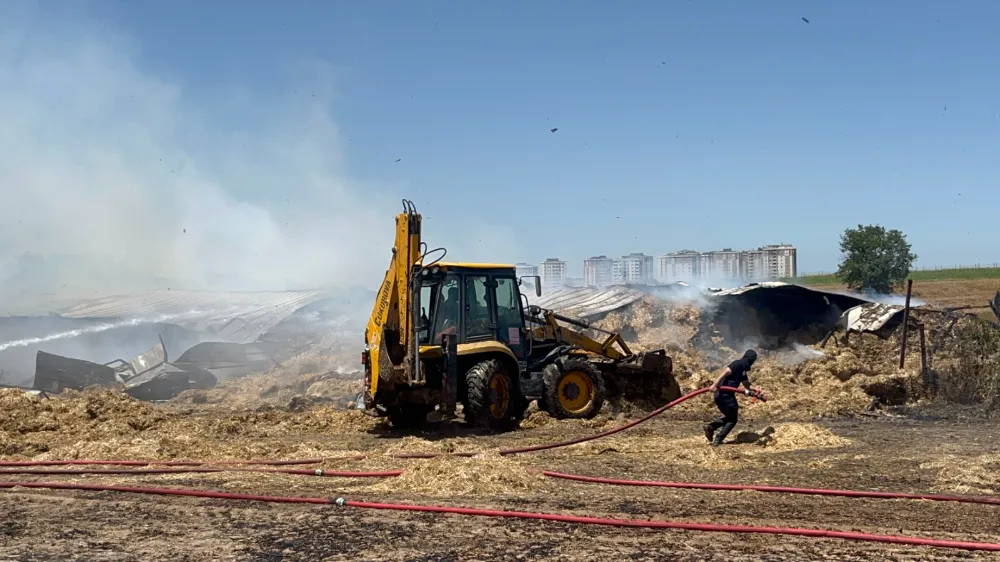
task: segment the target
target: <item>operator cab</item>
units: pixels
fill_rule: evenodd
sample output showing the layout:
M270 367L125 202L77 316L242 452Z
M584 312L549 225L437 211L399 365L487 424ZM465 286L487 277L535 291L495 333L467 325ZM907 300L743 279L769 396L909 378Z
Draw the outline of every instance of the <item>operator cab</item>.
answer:
M436 273L430 272L422 276L420 291L420 316L418 320L419 345L440 345L444 334L455 334L459 344L487 341L501 341L519 358L525 357L525 332L524 308L515 271L511 267L493 266L451 266L442 264Z

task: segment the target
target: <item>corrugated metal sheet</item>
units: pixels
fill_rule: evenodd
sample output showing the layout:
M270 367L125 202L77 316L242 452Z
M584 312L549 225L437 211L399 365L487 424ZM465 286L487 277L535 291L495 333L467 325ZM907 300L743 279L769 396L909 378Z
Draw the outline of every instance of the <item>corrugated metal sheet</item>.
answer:
M53 312L67 318L84 319L112 319L175 324L194 331L208 332L227 341L251 342L299 309L315 302L327 295L326 291L258 292L211 292L162 290L152 292L90 300Z
M857 332L875 332L881 329L904 310L903 306L878 303L866 303L847 310L842 316L841 323L847 330Z
M583 318L600 315L629 305L646 295L644 291L629 287L618 286L607 288L562 288L544 291L542 297L536 297L532 294L528 296L530 303L559 312L568 316Z
M726 296L739 295L757 289L774 288L791 286L790 284L782 282L766 282L756 283L734 288L726 289L710 289L709 294L716 296Z

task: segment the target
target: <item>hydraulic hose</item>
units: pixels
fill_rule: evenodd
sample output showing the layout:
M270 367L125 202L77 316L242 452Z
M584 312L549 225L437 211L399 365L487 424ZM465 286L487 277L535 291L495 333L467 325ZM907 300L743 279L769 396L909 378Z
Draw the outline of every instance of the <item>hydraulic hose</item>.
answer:
M631 486L658 487L718 491L749 491L858 498L889 499L940 501L992 505L1000 505L1000 497L968 497L938 494L921 494L831 489L817 489L760 485L743 485L685 482L641 481L620 480L561 473L550 471L541 471L545 476L581 482L608 485Z
M243 472L264 473L271 473L310 476L354 478L385 478L398 476L402 474L400 470L390 471L356 472L346 471L335 471L320 469L277 469L226 467L215 468L205 467L183 467L179 468L149 468L127 469L106 469L94 468L72 469L39 468L9 469L0 470L0 475L6 474L27 475L85 475L90 474L101 475L144 475L167 474L200 473Z
M368 509L447 514L470 516L536 520L566 523L652 529L668 529L707 532L800 536L814 538L832 538L848 540L979 551L991 551L1000 552L1000 544L933 539L817 529L708 524L680 522L601 518L545 513L538 513L442 506L366 502L343 499L253 495L196 490L190 489L148 488L70 483L31 482L24 483L9 482L0 482L0 488L22 488L66 490L106 491L171 496L181 496L223 500L330 505Z

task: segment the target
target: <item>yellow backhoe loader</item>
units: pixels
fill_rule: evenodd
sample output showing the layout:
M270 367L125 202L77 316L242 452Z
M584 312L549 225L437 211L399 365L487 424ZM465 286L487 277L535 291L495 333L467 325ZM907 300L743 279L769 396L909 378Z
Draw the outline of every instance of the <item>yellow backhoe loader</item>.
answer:
M659 406L680 396L680 389L672 375L672 362L663 349L633 354L619 334L596 329L588 324L530 304L520 290L526 280L532 280L536 296L542 296L539 277L517 278L514 265L479 263L453 263L441 261L447 252L442 248L429 251L421 239L421 216L411 201L403 200L404 211L396 217L396 236L390 266L378 293L365 333L365 349L361 356L366 376L366 390L362 398L365 407L389 418L394 427L404 427L422 423L432 411L443 417L456 416L460 404L465 421L497 432L515 428L531 400L538 400L541 407L557 418L591 418L598 413L606 399L624 398ZM606 335L602 342L586 335L587 330Z

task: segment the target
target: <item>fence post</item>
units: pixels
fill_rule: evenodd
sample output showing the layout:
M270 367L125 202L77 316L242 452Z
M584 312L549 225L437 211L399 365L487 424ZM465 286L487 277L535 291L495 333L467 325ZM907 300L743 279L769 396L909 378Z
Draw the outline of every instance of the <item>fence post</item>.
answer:
M909 315L911 298L912 284L912 279L907 279L907 289L903 314L903 330L901 338L900 359L899 368L903 370L905 363L905 359L907 338L909 323Z

